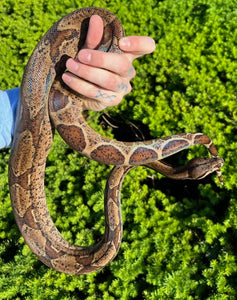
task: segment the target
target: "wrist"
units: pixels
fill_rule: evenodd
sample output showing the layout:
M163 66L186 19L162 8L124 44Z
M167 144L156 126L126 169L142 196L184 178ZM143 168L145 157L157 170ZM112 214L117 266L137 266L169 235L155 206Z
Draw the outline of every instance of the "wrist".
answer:
M19 96L19 88L9 90L5 91L0 91L1 106L0 111L0 148L8 148L11 146L12 138L14 133L15 119L16 109Z

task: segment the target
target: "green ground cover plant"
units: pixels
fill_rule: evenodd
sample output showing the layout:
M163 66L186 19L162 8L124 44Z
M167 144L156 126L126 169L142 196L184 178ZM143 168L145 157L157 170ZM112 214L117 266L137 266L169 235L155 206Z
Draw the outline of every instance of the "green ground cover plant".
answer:
M152 36L158 42L154 54L141 58L134 63L138 74L133 81L133 90L120 105L107 111L114 117L119 115L133 122L141 122L146 125L151 136L160 137L183 132L203 132L212 138L225 162L223 169L224 187L219 186L217 176L211 176L199 182L173 181L142 167L134 169L126 176L122 190L122 211L124 226L123 241L118 255L115 260L102 270L88 275L72 276L59 273L44 266L31 252L21 236L14 219L10 202L7 174L9 150L1 150L0 155L0 299L120 299L124 300L133 299L207 299L212 300L237 299L237 176L236 172L237 152L237 10L236 0L165 0L161 1L145 0L87 0L18 0L0 0L0 59L1 63L0 86L2 90L19 86L25 65L34 47L49 27L62 16L78 8L92 5L107 8L117 15L124 26L127 35L135 34ZM57 226L67 240L78 245L88 245L96 242L104 231L103 189L111 168L89 160L74 152L56 135L48 160L45 179L47 199L51 215ZM173 160L179 164L194 157L207 155L205 147L195 147L176 156ZM89 113L88 122L99 132L111 137L113 133L103 130L98 122L99 113Z

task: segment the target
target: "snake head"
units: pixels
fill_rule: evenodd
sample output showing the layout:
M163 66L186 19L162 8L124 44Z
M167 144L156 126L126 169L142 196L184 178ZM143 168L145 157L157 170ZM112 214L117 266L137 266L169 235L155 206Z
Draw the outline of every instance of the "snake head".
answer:
M222 185L223 183L222 177L220 169L223 165L224 162L222 158L217 157L213 157L211 158L195 158L189 161L186 167L190 179L201 179L214 172L217 172L218 177Z

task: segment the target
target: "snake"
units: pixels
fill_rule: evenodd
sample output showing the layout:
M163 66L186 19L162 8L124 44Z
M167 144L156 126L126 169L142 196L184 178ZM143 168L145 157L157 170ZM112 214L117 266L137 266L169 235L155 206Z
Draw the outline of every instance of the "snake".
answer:
M95 14L102 17L104 24L104 36L98 50L123 54L118 45L119 39L125 35L122 25L115 15L106 9L94 7L87 7L74 11L63 17L50 28L38 43L29 59L22 78L19 101L17 109L16 122L9 163L9 187L12 206L15 219L23 238L33 253L47 266L63 273L77 275L90 273L101 269L114 259L118 252L122 238L122 225L120 195L123 179L128 172L137 166L142 166L150 168L166 176L176 179L200 179L215 171L222 181L220 168L223 164L223 159L219 157L216 147L209 137L201 133L183 133L144 141L124 142L104 137L93 130L87 123L83 115L86 99L81 95L74 92L65 86L61 79L62 75L66 70L65 63L69 56L75 59L85 40L90 17ZM88 246L73 245L64 239L51 218L47 205L44 184L45 172L47 157L53 141L55 129L70 147L84 156L101 163L114 166L107 180L104 195L105 227L104 234L99 242L94 245ZM206 158L194 158L185 165L181 166L175 166L166 164L163 159L197 144L206 146L211 156Z

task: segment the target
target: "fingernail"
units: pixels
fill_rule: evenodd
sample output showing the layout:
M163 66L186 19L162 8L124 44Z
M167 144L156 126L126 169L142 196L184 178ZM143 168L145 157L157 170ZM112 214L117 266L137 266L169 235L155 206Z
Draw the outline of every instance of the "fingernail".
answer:
M92 55L89 51L85 50L81 50L78 55L78 57L79 61L83 62L87 63L85 62L90 62L92 57Z
M119 45L122 47L124 47L129 48L131 44L129 38L125 38L127 37L123 38L119 41Z
M67 84L69 84L71 82L71 78L68 73L64 73L62 76L63 81Z
M69 60L68 58L68 62L67 60L66 66L69 70L73 72L74 70L74 72L78 70L79 66L78 68L78 61L74 59L70 58Z

